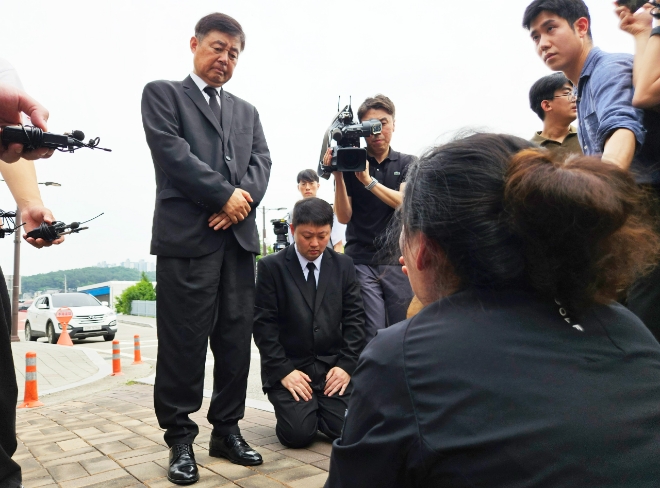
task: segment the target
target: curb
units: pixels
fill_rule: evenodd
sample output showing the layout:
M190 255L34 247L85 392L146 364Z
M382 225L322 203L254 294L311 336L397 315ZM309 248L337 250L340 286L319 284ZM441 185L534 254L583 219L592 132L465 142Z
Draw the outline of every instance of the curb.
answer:
M82 351L94 364L98 368L97 372L89 377L74 383L39 392L40 396L43 396L67 390L95 382L107 376L112 372L109 364L105 360L101 358L97 352L91 349L80 348L76 349Z
M117 322L120 323L137 326L148 328L156 329L157 327L146 323L130 321L125 320L117 319Z

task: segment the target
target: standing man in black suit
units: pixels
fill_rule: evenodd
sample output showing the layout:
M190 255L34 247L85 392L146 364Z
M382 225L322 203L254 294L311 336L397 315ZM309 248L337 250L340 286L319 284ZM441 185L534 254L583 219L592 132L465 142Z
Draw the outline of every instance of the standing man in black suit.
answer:
M169 481L179 484L191 484L200 479L191 447L199 428L188 416L201 408L207 347L208 342L214 355L214 384L208 419L213 427L209 455L226 457L236 464L259 465L263 458L242 439L237 422L244 416L253 315L255 255L260 251L255 219L255 209L266 192L271 165L270 155L257 110L250 104L224 91L223 85L230 80L245 43L245 36L239 23L228 15L213 13L200 20L190 41L194 64L194 71L183 81L154 81L145 86L142 101L143 124L155 167L157 190L152 236L151 253L157 255L158 298L157 303L159 347L154 395L156 413L170 451Z
M310 444L319 430L334 440L340 436L351 389L350 380L364 345L364 308L352 259L327 247L331 232L334 214L331 206L321 199L310 197L295 203L292 222L295 244L278 253L263 258L258 263L254 337L261 354L263 388L274 408L277 420L276 433L282 445L293 448L301 448Z

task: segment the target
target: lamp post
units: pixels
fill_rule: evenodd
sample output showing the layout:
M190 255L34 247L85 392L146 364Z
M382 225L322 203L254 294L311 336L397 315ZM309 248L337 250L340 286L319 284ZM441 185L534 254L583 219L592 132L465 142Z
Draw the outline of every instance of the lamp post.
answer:
M269 211L278 211L287 210L286 207L275 208L271 208L261 207L262 213L263 226L262 231L262 256L267 256L266 235L266 213Z
M21 236L18 228L22 225L22 221L20 209L17 208L15 221L15 225L17 229L14 236L14 258L12 292L12 313L11 336L11 342L19 342L20 340L18 333L19 299L20 275L20 250ZM54 182L39 182L39 185L60 187L61 184Z

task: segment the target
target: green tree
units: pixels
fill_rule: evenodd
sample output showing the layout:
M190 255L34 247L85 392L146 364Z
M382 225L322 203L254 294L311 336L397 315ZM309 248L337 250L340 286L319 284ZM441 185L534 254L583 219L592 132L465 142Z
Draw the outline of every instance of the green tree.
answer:
M272 245L271 245L267 247L267 253L269 254L273 254L274 252ZM260 254L256 256L256 261L258 262L263 256Z
M152 283L148 278L144 271L141 276L141 280L136 284L126 289L116 300L116 308L118 312L125 314L131 314L131 301L138 300L152 301L156 300L156 293Z
M59 289L63 291L64 285L64 275L66 274L69 291L75 291L77 287L96 284L109 281L137 281L141 278L139 270L120 267L107 268L89 267L85 268L63 270L29 276L22 276L21 283L22 292L29 292L33 293L49 289ZM148 272L147 275L153 282L155 279L155 272Z

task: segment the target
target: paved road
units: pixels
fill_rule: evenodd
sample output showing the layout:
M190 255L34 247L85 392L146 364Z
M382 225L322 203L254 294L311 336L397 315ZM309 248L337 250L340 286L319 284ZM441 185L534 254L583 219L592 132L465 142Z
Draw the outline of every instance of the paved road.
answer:
M156 329L149 326L141 326L119 322L118 329L115 339L120 341L121 352L123 357L133 357L133 341L136 334L140 336L142 360L155 366L156 362L158 343ZM261 388L259 353L256 345L252 341L251 360L247 393L248 405L257 408L270 409L270 405ZM99 353L110 362L112 345L101 337L74 341L74 347L81 347L93 349ZM214 360L210 348L207 351L206 363L205 390L213 391L212 383ZM124 320L156 324L154 319L125 317L118 320Z

